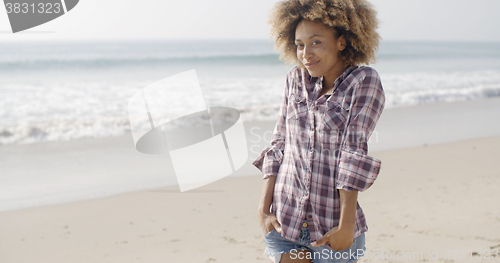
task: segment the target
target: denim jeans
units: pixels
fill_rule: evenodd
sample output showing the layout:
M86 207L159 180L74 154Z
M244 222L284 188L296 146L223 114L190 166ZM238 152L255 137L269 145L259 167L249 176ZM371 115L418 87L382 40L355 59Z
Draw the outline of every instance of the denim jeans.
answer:
M354 239L353 245L351 247L341 251L333 250L325 246L315 247L311 245L310 236L308 226L302 226L301 235L298 241L296 242L284 238L274 229L265 235L265 240L266 248L264 255L271 259L275 263L280 263L282 253L289 253L292 259L299 259L306 258L311 259L313 263L349 263L357 261L358 257L362 256L366 250L365 243L365 235L364 233ZM306 223L308 222L304 219Z

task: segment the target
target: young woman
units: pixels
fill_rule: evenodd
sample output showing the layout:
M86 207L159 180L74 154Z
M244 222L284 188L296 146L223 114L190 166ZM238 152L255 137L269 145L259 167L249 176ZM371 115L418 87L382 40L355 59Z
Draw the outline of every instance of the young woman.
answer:
M289 0L276 3L271 17L272 31L276 46L287 63L298 64L287 75L281 107L271 143L253 163L263 174L263 187L258 216L265 238L266 247L265 254L274 262L355 262L365 251L365 233L368 229L363 212L357 201L358 191L364 191L372 185L379 173L381 161L367 155L367 143L384 108L385 96L378 74L373 68L359 65L373 63L380 38L375 30L377 26L376 12L366 0Z

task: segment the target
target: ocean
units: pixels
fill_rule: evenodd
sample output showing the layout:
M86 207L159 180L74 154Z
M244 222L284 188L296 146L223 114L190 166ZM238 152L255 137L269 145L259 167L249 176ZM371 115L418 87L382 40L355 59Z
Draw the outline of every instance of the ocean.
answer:
M191 40L159 41L124 41L36 42L0 43L0 137L0 145L34 143L114 136L130 132L127 109L128 101L133 94L150 84L167 77L192 69L196 70L207 106L221 106L237 108L241 113L243 121L266 120L276 120L288 67L280 60L272 42L265 40ZM442 103L500 96L500 43L448 42L407 42L383 41L377 54L377 63L371 66L379 72L386 95L386 108L405 107L428 103ZM189 100L189 95L179 93L179 100Z

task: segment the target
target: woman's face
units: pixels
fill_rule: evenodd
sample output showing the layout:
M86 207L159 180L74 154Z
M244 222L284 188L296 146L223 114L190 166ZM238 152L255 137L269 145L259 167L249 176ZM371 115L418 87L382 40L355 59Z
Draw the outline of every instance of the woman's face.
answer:
M303 20L297 25L295 36L295 43L297 47L297 57L302 63L312 77L325 76L325 78L331 78L336 79L343 71L345 67L339 56L340 51L345 48L345 40L342 36L335 40L334 31L320 22L315 22L307 20Z

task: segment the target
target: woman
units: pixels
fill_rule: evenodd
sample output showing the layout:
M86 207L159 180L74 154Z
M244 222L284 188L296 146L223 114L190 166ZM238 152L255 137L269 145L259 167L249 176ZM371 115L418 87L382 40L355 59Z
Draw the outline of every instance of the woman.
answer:
M276 47L288 63L298 63L288 73L278 120L271 143L253 163L263 174L263 187L258 216L265 238L266 247L265 254L274 262L355 262L366 251L364 238L367 227L363 212L357 201L358 191L363 191L370 187L378 175L381 161L368 156L367 143L383 110L385 103L385 95L377 72L369 67L359 65L373 63L380 38L375 30L377 26L376 12L366 0L290 0L276 3L270 20Z

